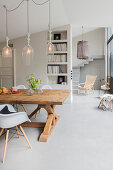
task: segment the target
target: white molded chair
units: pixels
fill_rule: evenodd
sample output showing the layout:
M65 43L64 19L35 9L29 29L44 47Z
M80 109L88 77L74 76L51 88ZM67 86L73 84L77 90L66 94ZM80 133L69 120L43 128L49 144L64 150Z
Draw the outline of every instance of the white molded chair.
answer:
M53 88L49 85L44 85L43 84L42 89L51 89Z
M12 105L6 104L3 105L0 105L0 111L2 111L2 109L6 106L7 106L9 111L14 113L7 113L9 114L5 113L5 114L0 112L0 129L1 127L0 136L1 136L5 128L6 130L7 128L6 135L6 136L4 148L3 158L2 162L4 163L6 151L7 144L9 132L10 127L11 128L16 127L17 135L18 133L18 137L19 139L19 134L18 127L18 125L23 134L30 148L31 148L31 146L23 129L21 125L19 125L27 121L31 121L30 120L28 117L26 112L16 112Z
M19 85L15 87L17 87L17 89L28 89L24 86L26 85Z

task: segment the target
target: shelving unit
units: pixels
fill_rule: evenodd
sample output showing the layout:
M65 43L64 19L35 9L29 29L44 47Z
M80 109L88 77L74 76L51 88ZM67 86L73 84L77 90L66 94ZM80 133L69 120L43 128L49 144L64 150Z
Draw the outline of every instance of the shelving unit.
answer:
M70 26L68 25L54 30L53 31L52 42L54 45L54 51L50 52L47 52L47 56L48 60L47 65L47 78L48 84L52 86L54 88L64 88L71 89L71 84L70 86L71 78L71 59L71 33ZM54 40L54 34L60 34L60 39L58 40ZM62 83L61 84L59 80L61 80Z

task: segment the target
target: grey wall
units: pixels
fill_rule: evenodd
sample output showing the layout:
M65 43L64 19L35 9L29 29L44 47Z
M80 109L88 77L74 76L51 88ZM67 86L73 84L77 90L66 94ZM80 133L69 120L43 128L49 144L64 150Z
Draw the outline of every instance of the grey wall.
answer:
M99 87L105 83L103 79L105 78L105 63L104 59L100 59L102 60L95 60L92 62L90 62L90 64L84 66L83 69L81 66L80 73L80 82L84 82L85 81L86 75L97 75L97 78L94 86L94 90L95 89L97 90L101 88Z
M13 58L17 60L13 63L15 63L14 65L16 66L15 70L16 73L14 77L15 83L16 81L15 85L22 84L26 85L26 83L25 79L26 75L30 73L34 73L38 74L38 78L39 76L42 81L42 84L46 84L49 83L47 79L48 79L47 72L47 65L48 61L47 50L47 31L44 31L42 32L31 34L31 46L33 47L34 51L34 57L33 61L30 66L26 66L22 61L22 51L26 44L26 37L22 37L11 40L14 46L14 51L15 57ZM72 55L71 57L72 46L71 44L72 40L71 31L71 27L70 25L67 25L53 29L54 33L56 31L67 31L67 37L64 38L67 38L68 46L68 85L64 86L54 85L51 87L56 88L66 88L70 89L71 87L70 79L71 61ZM0 52L4 46L4 43L0 44Z
M105 38L105 28L98 28L94 30L86 33L83 35L83 39L88 41L89 53L89 57L97 58L99 60L95 60L91 62L83 67L80 68L80 77L79 81L81 82L84 82L86 77L86 75L97 75L97 79L94 88L96 89L100 89L100 87L103 83L104 85L105 74L105 65L104 56ZM72 58L73 65L80 61L79 58L77 61L77 42L82 39L82 35L78 36L73 38L72 53L73 53ZM100 58L102 59L99 59Z
M46 84L47 82L47 78L46 74L47 64L46 66L47 62L46 47L47 37L47 33L45 30L44 32L36 33L31 35L31 43L34 50L34 57L33 61L30 66L25 66L22 61L22 50L26 43L26 37L18 38L14 40L13 41L14 47L16 50L16 85L21 84L26 84L25 78L27 74L32 73L36 73L41 78L42 82L42 83Z
M99 28L93 31L89 31L91 32L86 33L83 35L83 39L88 41L89 57L99 57L104 55L104 51L105 37L105 28ZM77 59L77 42L81 40L82 39L82 35L75 37L73 37L72 44L72 59L74 63L75 59Z

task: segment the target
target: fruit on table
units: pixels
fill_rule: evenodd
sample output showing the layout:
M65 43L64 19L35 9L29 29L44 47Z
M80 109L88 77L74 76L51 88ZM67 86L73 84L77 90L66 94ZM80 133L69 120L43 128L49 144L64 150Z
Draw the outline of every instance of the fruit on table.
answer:
M0 95L2 93L2 89L0 89Z
M3 87L4 88L0 89L1 94L2 93L8 93L9 91L7 88ZM3 92L1 92L1 91L2 91Z

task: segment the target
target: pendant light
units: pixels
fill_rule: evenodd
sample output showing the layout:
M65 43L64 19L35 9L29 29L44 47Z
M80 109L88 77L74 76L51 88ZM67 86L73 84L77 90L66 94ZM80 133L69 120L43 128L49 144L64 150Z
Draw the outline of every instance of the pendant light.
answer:
M27 45L23 48L22 55L23 63L28 66L30 65L33 59L34 50L33 49L31 45L30 44L30 40L29 25L29 0L27 0Z
M47 45L48 45L48 52L50 52L54 51L54 45L52 43L52 36L51 23L51 4L50 0L49 1L49 41Z
M6 58L8 57L12 57L12 50L9 46L9 42L8 33L8 18L7 14L8 10L7 12L7 8L4 4L3 8L4 7L6 11L6 45L3 49L2 52L2 56Z
M78 41L77 46L77 58L80 59L88 59L89 58L88 55L88 41L84 41L83 38L83 25L82 27L82 40L80 41Z

